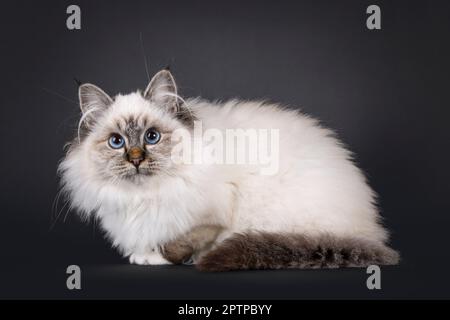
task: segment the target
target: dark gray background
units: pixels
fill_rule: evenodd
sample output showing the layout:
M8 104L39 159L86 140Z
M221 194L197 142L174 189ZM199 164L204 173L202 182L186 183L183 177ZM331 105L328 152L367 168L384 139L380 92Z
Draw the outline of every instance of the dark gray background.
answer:
M1 144L0 297L5 298L293 298L450 298L449 204L449 59L449 26L450 6L448 1L171 1L13 1L2 3L0 24L1 40ZM61 217L51 229L52 204L58 190L56 169L64 144L73 134L78 119L77 88L72 77L98 84L111 94L144 88L147 83L140 34L143 40L151 74L170 63L183 95L201 95L209 99L246 98L266 98L302 108L334 129L357 155L357 162L366 172L374 189L380 194L380 205L387 225L392 231L392 245L401 251L403 260L400 266L382 268L382 291L367 291L365 269L303 271L299 270L237 272L221 274L202 274L190 267L132 267L111 248L94 225L81 223L72 212L65 221ZM82 291L72 292L65 288L65 267L76 263L82 267ZM382 31L370 31L365 28L366 7L374 2L382 7ZM66 30L66 6L74 3L80 5L82 12L82 31Z

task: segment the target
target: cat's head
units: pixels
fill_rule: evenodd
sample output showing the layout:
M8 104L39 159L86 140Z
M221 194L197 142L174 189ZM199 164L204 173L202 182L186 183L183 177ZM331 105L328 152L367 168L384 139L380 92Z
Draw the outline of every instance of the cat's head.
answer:
M65 161L65 166L77 166L91 177L104 182L116 182L125 180L138 182L159 174L171 174L174 165L171 159L172 142L171 137L174 131L178 129L185 129L192 125L192 116L177 93L177 88L173 77L169 70L162 70L155 75L143 93L139 92L123 95L118 95L112 98L101 89L93 84L82 84L79 88L79 98L82 115L80 122L78 137L72 145L67 158L72 154L76 154L76 159Z

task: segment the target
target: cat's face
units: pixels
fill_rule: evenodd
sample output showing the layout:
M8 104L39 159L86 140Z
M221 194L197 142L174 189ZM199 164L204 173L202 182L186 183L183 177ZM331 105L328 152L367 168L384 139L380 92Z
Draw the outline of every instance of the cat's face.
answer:
M138 92L126 95L118 95L114 100L96 86L88 84L81 85L79 94L80 102L83 113L82 121L86 132L84 137L76 148L81 148L79 152L83 152L91 173L97 178L106 182L117 183L124 180L139 182L159 174L172 175L176 168L171 159L171 153L173 145L171 137L175 130L185 128L188 124L185 119L180 118L180 104L177 97L175 84L169 71L164 70L158 73L153 79L143 94Z

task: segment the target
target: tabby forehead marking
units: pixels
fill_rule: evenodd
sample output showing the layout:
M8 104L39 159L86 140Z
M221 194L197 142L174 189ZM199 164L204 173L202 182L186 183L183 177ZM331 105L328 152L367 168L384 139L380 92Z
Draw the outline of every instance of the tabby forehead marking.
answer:
M125 126L124 132L126 135L129 141L129 145L130 147L134 146L138 146L142 145L141 136L143 129L139 124L139 118L135 118L134 116L129 116L128 118L124 118Z

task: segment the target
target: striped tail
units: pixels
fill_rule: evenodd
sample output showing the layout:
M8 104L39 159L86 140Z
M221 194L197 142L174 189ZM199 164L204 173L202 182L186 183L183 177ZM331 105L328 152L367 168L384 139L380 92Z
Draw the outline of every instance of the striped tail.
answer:
M236 234L225 240L217 247L202 257L195 267L202 271L223 271L257 269L274 269L295 268L306 269L352 267L366 267L370 265L393 265L399 262L399 254L394 250L381 243L358 238L340 238L329 235L325 235L318 237L308 237L297 234L287 234L260 232L250 232L242 234Z

